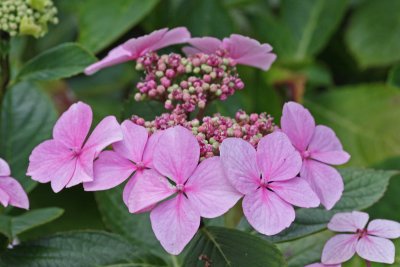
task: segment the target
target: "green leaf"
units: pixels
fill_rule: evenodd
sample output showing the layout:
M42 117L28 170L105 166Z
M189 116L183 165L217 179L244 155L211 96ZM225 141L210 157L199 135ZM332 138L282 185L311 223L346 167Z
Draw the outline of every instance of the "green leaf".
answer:
M18 74L17 80L54 80L63 78L67 78L80 73L88 66L96 61L95 57L79 45L74 43L66 43L50 49L34 58L25 64Z
M392 86L399 88L400 88L400 64L395 66L390 70L387 83Z
M282 254L275 245L258 237L241 231L219 227L202 227L199 231L191 243L183 265L185 267L202 267L207 266L230 267L241 267L245 266L258 267L275 267L282 267L286 265Z
M87 0L83 1L79 1L73 4L78 17L79 31L79 35L78 42L95 53L107 47L119 37L141 21L156 5L160 1L156 0L126 0L104 1L100 2L97 0Z
M396 172L392 171L388 171L368 169L347 168L340 171L345 183L345 189L341 199L330 211L326 210L322 207L313 209L298 209L296 212L296 218L293 224L287 229L275 236L266 238L274 242L282 242L299 238L322 230L326 228L326 225L334 214L340 212L366 209L378 201L384 194L391 178Z
M143 256L138 253L138 248L134 246L118 235L97 231L77 231L58 234L19 245L1 255L0 266L11 266L15 267L30 266L40 267L55 266L94 267L109 266L140 267L163 267L167 266L162 260L156 257Z
M397 52L400 45L400 18L399 14L400 8L400 1L394 0L385 0L375 1L366 1L361 7L356 10L351 19L350 24L346 32L345 39L348 46L362 68L371 67L379 67L389 65L400 60L400 54Z
M399 107L400 93L398 89L382 84L373 84L369 85L350 86L339 88L335 88L327 93L314 97L310 97L305 100L305 104L311 111L316 119L317 123L326 125L333 128L341 141L345 150L349 152L351 156L350 165L355 166L371 166L385 160L389 157L398 156L400 152L400 111Z
M0 215L0 233L6 237L9 239L7 240L12 240L12 230L11 225L12 225L11 221L11 217L6 215Z
M41 209L37 209L23 213L23 214L12 218L11 222L12 226L12 232L13 238L20 234L28 230L42 225L52 221L60 217L64 212L64 210L59 208L43 208Z
M56 120L57 115L51 100L34 85L30 83L20 83L9 89L6 94L1 109L0 136L0 157L4 158L9 163L11 167L13 177L19 180L27 191L33 189L35 182L25 176L28 164L28 158L34 147L44 140L51 136L52 128Z

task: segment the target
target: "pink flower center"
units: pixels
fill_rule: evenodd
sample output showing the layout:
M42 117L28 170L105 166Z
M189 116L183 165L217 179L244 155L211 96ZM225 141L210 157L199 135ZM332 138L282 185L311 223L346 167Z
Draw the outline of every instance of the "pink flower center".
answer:
M306 150L302 152L301 151L301 155L303 159L306 159L310 158L311 154L311 152L307 150Z
M73 157L78 157L80 156L82 152L81 148L71 148L70 150L71 150L73 155L75 156Z
M184 193L185 185L183 184L177 184L176 187L177 192L180 193Z
M360 239L366 236L367 236L368 232L367 234L367 229L357 229L356 234L358 235L358 239Z
M136 167L138 171L144 170L146 167L146 165L142 162L138 162L137 164L136 162Z

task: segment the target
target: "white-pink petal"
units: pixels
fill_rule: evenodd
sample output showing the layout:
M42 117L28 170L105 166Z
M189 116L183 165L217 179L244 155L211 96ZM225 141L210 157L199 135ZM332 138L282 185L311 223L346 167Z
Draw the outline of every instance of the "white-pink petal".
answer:
M378 237L370 236L365 236L358 241L356 248L357 254L361 257L365 259L370 261L391 264L393 264L395 260L395 247L392 241L387 239Z
M9 177L0 177L0 189L8 195L8 199L7 204L16 207L25 209L29 209L29 202L28 197L26 193L21 185L15 178ZM4 196L2 196L3 200L4 200ZM0 201L2 202L1 199L0 197Z
M153 161L154 166L157 171L176 182L178 184L183 184L192 174L196 167L197 167L200 155L200 148L197 140L194 136L191 131L181 126L176 126L166 130L158 140L158 144L154 150Z
M268 181L278 181L292 179L299 173L302 165L302 158L292 145L286 135L281 132L274 132L262 138L258 144L257 151L257 161L259 169L262 171L264 179Z
M166 251L171 254L176 255L180 254L185 247L193 237L197 231L200 225L200 216L195 207L192 207L191 203L181 193L174 198L166 201L160 204L152 210L150 217L153 230L157 238Z
M320 263L312 263L314 264L310 264L303 267L341 267L341 264L328 265Z
M196 207L202 217L209 218L215 218L227 212L242 196L229 182L225 176L220 159L219 157L211 157L201 162L192 175L185 186L185 192L193 207Z
M9 202L10 196L6 193L8 192L6 192L0 188L0 203L5 207L7 207Z
M214 37L203 37L199 38L192 38L187 42L191 45L196 49L196 51L202 52L208 54L212 54L216 52L218 50L222 48L222 41ZM190 53L186 55L191 55L192 50L188 50L190 51L184 51L185 53L188 52Z
M150 136L147 142L144 152L142 160L145 166L149 168L154 168L153 164L153 160L154 150L158 143L159 139L163 133L165 131L157 131Z
M301 152L306 151L307 147L309 144L314 133L315 127L315 122L313 117L310 112L301 105L297 103L293 102L289 102L284 105L283 109L283 113L281 119L281 127L283 131L289 138L294 146Z
M243 211L245 216L252 227L262 234L269 235L275 235L291 225L295 218L295 212L293 207L282 199L276 194L264 188L260 188L255 191L247 194L243 199Z
M154 43L150 46L149 50L154 51L172 45L177 44L184 43L189 41L191 36L190 32L188 31L186 27L178 27L170 30L165 33L159 41Z
M1 158L0 159L0 176L8 176L12 173L11 172L10 168L7 162Z
M395 239L400 237L400 223L394 221L383 219L375 219L370 222L367 228L368 234L380 237L386 238Z
M129 61L134 59L130 51L126 50L122 45L120 45L111 50L106 57L99 61L85 68L84 73L87 75L91 75L104 68L110 67L111 66Z
M227 138L222 143L220 147L220 156L226 176L234 187L243 194L251 192L257 189L260 184L260 178L261 172L258 170L257 163L256 151L252 145L246 141L240 138Z
M323 249L322 256L322 264L340 264L347 261L352 258L355 253L358 239L358 235L350 234L340 234L335 236L328 240Z
M331 231L342 232L357 232L357 230L363 230L367 224L367 223L369 219L369 215L364 212L354 211L352 212L338 213L333 216L327 226Z

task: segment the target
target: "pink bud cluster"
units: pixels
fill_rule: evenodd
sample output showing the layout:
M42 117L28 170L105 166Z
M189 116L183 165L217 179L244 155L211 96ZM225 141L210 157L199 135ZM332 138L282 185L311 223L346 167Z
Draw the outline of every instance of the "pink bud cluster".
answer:
M225 100L236 91L244 88L244 84L239 77L235 67L236 63L231 59L224 57L222 53L210 54L199 53L186 57L177 54L161 55L153 52L137 58L136 70L143 70L145 73L145 79L137 84L137 88L139 92L135 94L135 100L140 101L147 98L162 101L167 110L181 109L187 112L192 112L197 108L204 109L208 102L216 99Z
M273 118L265 113L257 114L255 113L249 114L241 110L237 112L235 118L225 117L217 113L212 116L204 117L201 121L197 119L187 120L187 115L182 109L171 113L165 113L157 117L152 121L146 121L138 116L134 116L130 119L136 124L146 127L151 134L159 130L163 130L175 126L180 125L192 131L199 143L200 147L200 154L202 160L219 154L219 147L224 140L229 137L234 137L241 138L250 142L255 148L259 140L264 136L272 132L274 128Z

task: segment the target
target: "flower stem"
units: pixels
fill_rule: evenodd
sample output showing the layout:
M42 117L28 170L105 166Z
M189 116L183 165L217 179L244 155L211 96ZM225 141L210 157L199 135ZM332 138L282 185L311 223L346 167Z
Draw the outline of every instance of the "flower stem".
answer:
M171 266L176 267L181 267L178 261L178 258L176 256L172 255L171 254L172 263L173 265Z
M367 260L365 261L366 263L366 267L371 267L371 262Z

